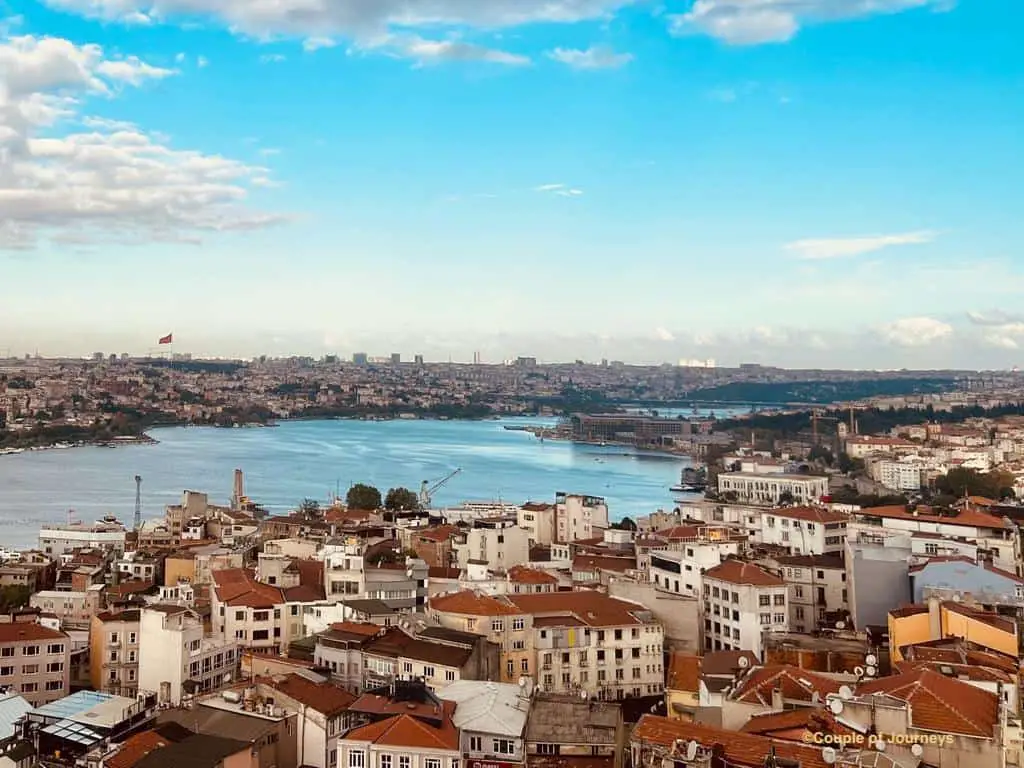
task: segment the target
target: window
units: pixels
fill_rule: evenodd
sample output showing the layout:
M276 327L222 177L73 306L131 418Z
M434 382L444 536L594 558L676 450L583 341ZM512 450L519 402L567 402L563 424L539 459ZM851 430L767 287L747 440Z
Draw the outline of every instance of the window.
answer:
M39 654L40 647L38 645L34 646L25 646L23 649L23 655L30 656L34 656Z
M48 681L45 685L45 691L57 691L62 689L63 685L62 681Z
M545 755L550 756L559 755L560 749L560 745L556 744L540 743L537 746L537 753L540 755Z
M400 755L398 760L398 764L399 768L410 768L411 764L411 760L410 756L406 755Z
M52 644L48 646L48 654L62 654L64 651L64 644ZM13 655L13 649L6 649L5 647L3 656L4 655ZM9 654L7 652L8 650L12 652Z
M795 597L800 598L804 597L803 596L803 587L801 586L795 586L794 591L794 593Z
M441 768L441 760L437 758L426 758L424 761L424 768Z
M0 677L8 677L14 675L14 666L4 666L0 668Z
M23 683L20 690L24 693L33 693L38 691L38 683Z
M774 606L781 606L785 605L785 596L782 594L776 594L774 597Z
M136 644L137 640L137 637L135 632L130 632L128 637L130 638L128 640L129 644Z
M507 663L507 674L511 677L514 673L514 662L510 659ZM525 659L524 662L525 664Z
M504 739L493 739L493 754L502 755L513 755L515 752L515 745L512 740Z
M456 679L456 675L455 671L451 670L445 670L445 681L451 682Z
M771 615L768 613L761 613L759 619L760 617L760 625L771 625Z
M112 632L110 635L110 643L113 644L117 644L119 641L119 634L116 632Z
M795 608L795 617L800 620L804 619L804 608L799 606Z
M403 663L403 671L407 673L412 673L413 669L412 663L408 661Z
M774 616L774 623L779 624L785 623L786 618L784 614L780 613L776 613Z
M46 668L48 673L58 673L63 671L64 667L62 662L56 662L52 663L49 663Z
M235 613L235 619L238 621L245 621L245 610L237 610Z
M512 622L512 629L516 631L523 630L525 626L525 622L523 618L515 618Z
M471 736L469 740L469 747L470 751L477 752L482 752L482 737L478 736Z
M503 631L504 625L503 620L492 620L491 630L494 632L499 632Z
M39 670L39 664L32 664L30 665L23 665L22 669L22 673L26 675L38 674Z
M267 621L270 615L269 611L263 610L265 611L255 611L253 614L253 620L258 622Z
M392 755L387 753L380 754L380 768L392 768Z
M337 765L337 749L332 749L329 753L329 765L333 767Z
M348 762L349 768L365 768L365 752L361 750L351 750L349 753L349 758Z
M521 659L521 671L525 673L529 673L529 663L528 659Z
M759 605L763 607L768 606L772 603L770 601L771 599L769 595L759 595Z
M434 667L430 666L424 666L424 670L423 675L426 678L431 678L435 676L435 671Z

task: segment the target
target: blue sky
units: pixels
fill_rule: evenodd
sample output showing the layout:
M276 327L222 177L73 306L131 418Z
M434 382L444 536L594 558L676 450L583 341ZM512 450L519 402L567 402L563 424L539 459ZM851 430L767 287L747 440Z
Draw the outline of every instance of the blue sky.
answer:
M662 4L621 0L286 0L271 4L240 0L61 0L0 2L0 258L9 287L0 309L0 351L85 354L95 350L145 352L161 334L174 330L180 350L212 355L391 353L496 361L513 355L659 362L690 358L838 367L1011 367L1023 359L1024 317L1013 315L1024 287L1021 245L1024 226L1024 59L1018 52L1024 5L1012 0L677 0Z

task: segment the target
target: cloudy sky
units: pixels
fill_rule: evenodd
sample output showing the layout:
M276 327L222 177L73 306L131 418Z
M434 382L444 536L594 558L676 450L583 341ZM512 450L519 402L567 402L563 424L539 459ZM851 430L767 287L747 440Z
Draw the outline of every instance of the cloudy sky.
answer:
M209 355L401 353L460 360L535 355L546 360L607 357L645 363L699 358L796 366L893 367L1009 367L1024 361L1024 57L1020 56L1021 0L138 0L0 0L0 353L145 352L173 331L177 350Z

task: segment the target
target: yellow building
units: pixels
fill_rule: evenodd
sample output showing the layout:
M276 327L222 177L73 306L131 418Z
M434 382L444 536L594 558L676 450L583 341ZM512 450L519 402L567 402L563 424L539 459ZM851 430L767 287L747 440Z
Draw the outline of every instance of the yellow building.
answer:
M891 612L887 615L892 663L904 661L902 650L909 646L939 640L958 638L985 648L1014 657L1018 657L1019 647L1017 624L1011 619L994 613L951 601L943 601L933 598L926 603L909 605Z
M667 717L674 719L692 721L699 705L699 691L703 657L673 651L669 656L669 663L666 680L665 700Z
M188 552L183 552L167 556L164 562L164 586L173 587L182 582L196 583L196 562L194 553Z

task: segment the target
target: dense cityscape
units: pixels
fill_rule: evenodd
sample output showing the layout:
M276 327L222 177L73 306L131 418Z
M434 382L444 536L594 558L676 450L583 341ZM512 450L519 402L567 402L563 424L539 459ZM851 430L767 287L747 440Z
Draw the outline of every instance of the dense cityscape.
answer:
M542 438L683 454L691 461L674 487L675 505L634 519L617 514L599 493L551 491L549 499L435 505L440 486L380 489L358 482L328 502L297 500L290 514L268 514L236 470L230 501L188 489L158 517L134 517L44 524L35 549L0 549L3 756L16 765L144 767L176 764L405 768L577 766L617 768L663 762L760 768L768 755L779 766L865 765L881 753L898 765L1017 765L1023 753L1020 688L1024 421L1013 375L966 378L923 373L891 379L850 374L844 380L888 393L816 406L780 403L729 418L660 416L653 407L627 408L642 381L668 403L683 399L656 381L765 384L766 371L725 372L515 364L495 368L290 361L221 371L222 363L196 361L184 369L120 360L8 362L4 376L5 439L38 429L105 424L116 441L121 414L137 419L122 435L135 442L160 423L204 422L216 414L269 414L265 424L320 407L371 405L385 411L332 415L456 419L430 410L442 404L486 403L491 413L561 414L558 426L535 431ZM587 413L559 400L570 380L602 393ZM770 380L803 387L828 378L774 370Z

